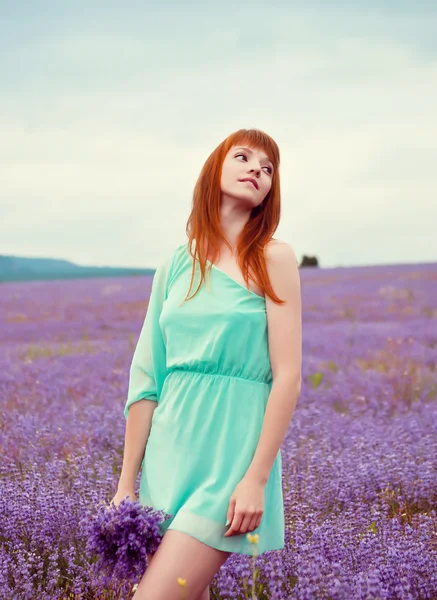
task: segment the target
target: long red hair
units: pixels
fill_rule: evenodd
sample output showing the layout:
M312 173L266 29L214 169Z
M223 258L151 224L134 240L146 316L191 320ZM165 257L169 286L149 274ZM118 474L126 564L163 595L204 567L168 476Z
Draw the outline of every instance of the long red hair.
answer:
M240 129L230 135L216 147L205 162L195 186L193 194L192 207L186 226L190 256L194 257L190 285L185 301L194 297L205 280L205 274L207 267L207 256L213 264L219 255L222 241L232 250L231 246L224 234L220 222L221 180L223 162L229 150L234 146L246 145L252 148L264 151L273 164L273 171L271 189L261 204L254 208L238 239L236 251L240 268L247 285L249 285L249 275L274 302L280 304L284 302L274 293L267 271L264 248L273 235L278 226L280 217L280 178L279 174L280 154L276 142L264 132L256 129ZM199 284L193 295L188 297L194 281L196 260L199 262L201 276Z

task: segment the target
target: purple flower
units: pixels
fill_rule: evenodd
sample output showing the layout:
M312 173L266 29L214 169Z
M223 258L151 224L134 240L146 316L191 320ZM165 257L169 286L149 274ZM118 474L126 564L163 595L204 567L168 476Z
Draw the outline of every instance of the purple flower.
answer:
M382 600L437 598L436 491L435 481L437 414L436 392L437 337L436 330L437 264L308 269L301 270L303 301L303 385L300 399L282 447L285 549L257 555L256 596L273 600L302 600L309 599L361 600L378 597ZM138 571L145 570L147 547L135 543L143 534L134 512L141 510L153 531L152 509L123 507L111 522L107 503L116 490L121 466L125 421L123 414L130 362L149 298L152 277L139 277L15 283L0 284L0 592L0 599L55 600L70 598L131 598L132 584L125 575L119 580L118 572L138 561ZM218 600L241 599L252 577L251 556L231 555L211 582L211 595ZM98 537L99 521L106 524L105 535ZM108 552L86 550L87 542ZM105 505L96 517L96 506Z
M87 523L87 551L97 556L94 566L95 571L101 574L110 575L117 579L137 582L147 567L147 554L153 555L157 550L161 540L160 530L159 526L166 514L125 498L120 503L116 508L114 504L99 506L95 518Z

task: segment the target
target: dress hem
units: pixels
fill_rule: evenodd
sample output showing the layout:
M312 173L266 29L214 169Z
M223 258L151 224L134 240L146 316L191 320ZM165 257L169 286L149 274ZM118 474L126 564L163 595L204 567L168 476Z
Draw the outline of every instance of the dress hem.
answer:
M187 535L199 541L212 548L232 554L240 554L249 556L253 556L252 550L248 551L241 550L241 551L236 550L232 550L207 543L197 535L193 535L193 533L185 530L179 526L170 526L166 530L173 530L178 531ZM279 551L284 549L286 545L283 545L279 547L271 547L260 551L256 551L256 556L259 556L267 552L275 551ZM251 545L251 543L247 540L247 544ZM231 537L224 539L233 539Z
M181 508L175 515L161 522L159 527L161 537L163 537L166 531L171 529L188 535L210 547L220 551L236 554L241 554L252 556L255 550L256 556L272 551L283 550L285 546L285 542L267 543L261 546L253 545L247 538L247 533L255 534L258 533L261 539L263 531L259 528L251 532L228 537L224 537L227 527L215 521L213 521L184 508Z

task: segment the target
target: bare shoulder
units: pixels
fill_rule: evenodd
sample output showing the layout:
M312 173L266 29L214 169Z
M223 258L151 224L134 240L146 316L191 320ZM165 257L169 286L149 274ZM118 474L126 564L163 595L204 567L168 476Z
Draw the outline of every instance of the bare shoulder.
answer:
M288 242L276 239L272 239L266 245L264 250L266 261L266 265L271 284L275 292L281 299L285 300L286 304L297 306L300 301L300 276L298 263L294 249ZM276 304L274 308L271 300L267 299L267 304L272 306L271 310L277 311Z
M290 266L298 266L298 261L293 246L289 243L278 239L272 238L266 245L264 249L265 256L267 263L275 267L283 267L290 268Z
M276 295L283 301L279 304L274 302L272 298L266 296L266 306L270 360L272 368L273 379L279 378L289 383L291 389L300 389L301 384L302 340L302 305L299 269L293 247L288 243L281 240L271 239L265 248L265 255L270 282Z

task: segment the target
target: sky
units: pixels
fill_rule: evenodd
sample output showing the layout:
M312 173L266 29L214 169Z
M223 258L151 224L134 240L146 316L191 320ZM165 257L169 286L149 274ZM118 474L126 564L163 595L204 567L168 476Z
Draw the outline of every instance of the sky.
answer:
M0 24L0 254L60 258L84 265L156 268L185 239L194 186L208 155L231 133L241 128L260 128L275 138L281 153L281 222L274 236L291 244L299 261L304 254L317 257L321 267L437 262L437 2L416 0L356 1L309 0L305 3L283 0L154 2L77 0L70 3L26 0L1 4Z

